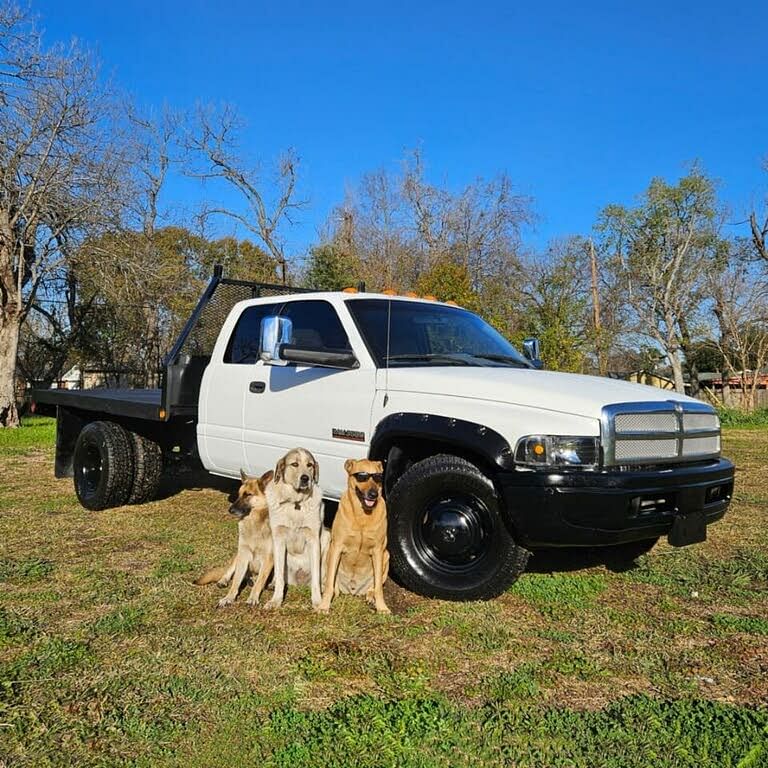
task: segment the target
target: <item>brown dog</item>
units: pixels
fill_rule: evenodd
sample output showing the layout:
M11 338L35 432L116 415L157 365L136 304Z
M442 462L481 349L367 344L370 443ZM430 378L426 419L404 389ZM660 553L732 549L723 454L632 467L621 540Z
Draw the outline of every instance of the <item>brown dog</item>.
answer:
M374 604L378 613L390 613L383 596L383 585L388 576L389 556L387 549L387 524L386 505L381 493L383 477L383 464L377 461L349 459L344 465L348 475L348 487L341 499L332 527L324 591L318 610L325 613L329 611L332 597L340 593L359 595L364 593L368 602Z
M241 469L241 485L237 497L228 510L238 518L238 547L236 556L226 569L218 568L210 570L195 581L195 585L204 585L217 581L219 586L224 587L231 581L230 589L226 595L218 601L218 606L222 607L233 603L249 570L256 577L247 604L257 606L262 591L273 569L273 546L267 501L264 491L272 479L274 473L270 470L259 478L248 477Z

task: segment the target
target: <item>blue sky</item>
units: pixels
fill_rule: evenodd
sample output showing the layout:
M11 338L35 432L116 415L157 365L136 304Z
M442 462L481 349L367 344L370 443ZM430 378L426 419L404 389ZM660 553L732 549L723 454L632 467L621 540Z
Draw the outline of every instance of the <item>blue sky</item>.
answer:
M550 237L588 232L599 210L610 202L631 203L655 175L676 179L695 158L721 182L721 196L730 204L735 222L768 192L768 178L760 163L768 154L768 4L764 0L630 3L398 2L377 3L144 1L31 0L49 42L77 37L98 51L105 71L144 105L187 107L198 101L234 102L248 121L247 150L266 161L293 146L302 159L302 193L311 203L289 235L290 251L300 256L332 208L364 172L385 166L395 169L407 148L422 147L431 179L457 189L476 178L506 170L520 191L533 197L538 223L524 237L532 247L542 247ZM175 182L167 193L192 208L201 191Z

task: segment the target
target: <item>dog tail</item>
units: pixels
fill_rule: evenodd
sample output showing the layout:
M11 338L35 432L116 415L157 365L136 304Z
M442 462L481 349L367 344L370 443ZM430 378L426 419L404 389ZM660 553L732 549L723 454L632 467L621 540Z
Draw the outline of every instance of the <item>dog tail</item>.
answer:
M227 570L227 566L221 566L209 570L196 579L193 583L199 586L206 585L218 581L223 577Z

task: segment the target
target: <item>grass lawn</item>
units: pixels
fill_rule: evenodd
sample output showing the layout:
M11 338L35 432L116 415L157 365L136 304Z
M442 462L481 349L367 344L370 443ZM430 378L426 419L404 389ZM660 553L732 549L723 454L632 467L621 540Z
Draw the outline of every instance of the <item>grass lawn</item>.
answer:
M735 502L725 519L711 528L707 543L677 550L662 542L632 570L616 573L601 565L574 570L533 557L532 568L509 592L493 602L456 604L420 598L389 583L386 595L394 616L378 617L359 599L339 597L327 618L311 613L308 591L290 589L284 609L276 614L246 607L244 597L228 610L214 608L220 590L189 583L206 566L223 563L234 550L237 523L227 514L226 490L194 487L150 504L93 514L78 506L70 480L53 479L53 420L33 419L18 431L0 432L0 766L324 766L465 766L488 765L585 767L677 766L768 767L768 430L727 430L724 451L739 466Z

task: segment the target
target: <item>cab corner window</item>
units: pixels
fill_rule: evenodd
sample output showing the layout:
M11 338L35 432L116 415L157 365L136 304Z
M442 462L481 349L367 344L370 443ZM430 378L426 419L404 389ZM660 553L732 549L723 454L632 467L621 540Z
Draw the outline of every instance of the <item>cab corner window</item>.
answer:
M292 320L292 342L295 346L308 349L349 350L350 344L346 333L334 307L325 300L300 300L285 303L280 314Z

